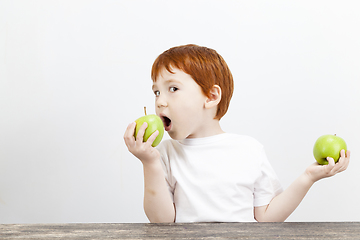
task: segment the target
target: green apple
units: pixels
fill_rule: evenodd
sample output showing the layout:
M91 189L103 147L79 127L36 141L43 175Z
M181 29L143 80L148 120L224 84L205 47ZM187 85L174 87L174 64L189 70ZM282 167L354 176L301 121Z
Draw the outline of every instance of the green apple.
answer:
M339 160L340 156L340 152L342 149L347 150L347 146L344 140L341 138L335 135L324 135L320 137L316 140L316 141L313 148L313 154L317 162L321 165L326 165L328 164L327 157L329 157L333 158L336 162Z
M134 135L135 139L137 135L140 128L143 124L146 121L148 125L146 129L143 137L143 141L146 142L151 135L157 130L160 132L152 144L153 147L157 146L161 141L163 137L164 131L164 129L163 122L159 116L153 114L149 115L146 115L146 108L144 108L145 112L145 116L143 116L135 120L136 124L136 126Z

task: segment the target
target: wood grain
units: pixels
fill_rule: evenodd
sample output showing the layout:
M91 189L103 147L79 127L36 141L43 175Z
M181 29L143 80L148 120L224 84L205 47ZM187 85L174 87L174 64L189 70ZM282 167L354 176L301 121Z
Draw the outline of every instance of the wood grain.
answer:
M4 224L0 225L0 239L72 239L76 240L85 239L360 239L360 222L301 222L299 223L291 222L285 223L182 223L165 224L135 223L80 223L58 224Z

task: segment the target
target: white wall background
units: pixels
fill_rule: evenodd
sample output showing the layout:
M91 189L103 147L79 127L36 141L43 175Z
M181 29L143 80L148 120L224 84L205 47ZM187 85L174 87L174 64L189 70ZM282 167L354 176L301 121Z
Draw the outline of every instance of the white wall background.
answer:
M201 1L93 0L60 1L50 0L0 0L0 223L103 222L148 222L142 208L143 186L142 164L128 152L122 138L127 125L143 114L143 106L147 106L150 113L154 112L150 73L151 66L156 57L165 50L176 45L193 43L214 48L223 56L232 70L235 81L235 93L228 113L221 122L224 131L252 135L265 145L269 158L285 188L313 162L312 147L317 137L333 132L345 139L352 152L352 160L348 170L335 177L317 182L288 221L360 221L359 167L360 103L360 1L271 1L205 0Z

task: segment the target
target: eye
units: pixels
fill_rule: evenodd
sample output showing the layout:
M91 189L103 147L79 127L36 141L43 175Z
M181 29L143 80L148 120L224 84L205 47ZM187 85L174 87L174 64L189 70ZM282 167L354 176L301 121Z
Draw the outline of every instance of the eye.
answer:
M155 96L158 97L160 95L160 91L156 90L157 91L154 91Z
M178 90L178 88L176 87L170 87L169 90L170 92L174 92Z

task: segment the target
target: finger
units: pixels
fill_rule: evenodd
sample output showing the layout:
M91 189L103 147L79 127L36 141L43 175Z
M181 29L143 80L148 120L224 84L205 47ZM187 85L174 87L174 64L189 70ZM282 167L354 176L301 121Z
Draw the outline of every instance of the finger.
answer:
M345 158L345 150L344 149L340 151L340 157L338 162L339 164L343 164L345 160L346 156Z
M350 159L350 150L347 150L346 153L346 158Z
M149 145L152 145L154 141L159 134L159 132L157 129L148 139L146 143Z
M339 160L339 164L341 164L340 172L341 171L342 171L346 170L349 164L350 158L350 151L346 151L346 154L344 149L343 151L342 149L341 154L341 158Z
M124 138L125 140L129 140L134 139L133 135L134 135L135 128L136 124L137 123L133 122L128 125L124 134Z
M334 176L335 174L343 171L347 168L345 168L346 162L344 161L345 159L344 154L345 156L345 152L342 150L341 152L340 150L340 155L341 155L339 159L335 164L335 165L331 171L331 172Z
M334 168L335 166L335 162L333 158L329 157L327 157L328 165L326 165L326 173L330 173Z
M346 157L345 156L346 168L347 168L350 162L350 157L351 153L350 155L350 150L347 150L345 155Z
M340 159L338 160L345 158L345 151L343 148L340 152Z
M345 150L343 148L340 152L340 157L338 162L340 162L338 163L344 162L345 157L346 158L345 154Z
M335 160L331 157L327 157L328 165L329 166L334 167L335 165Z
M128 148L132 146L135 141L134 134L136 124L137 123L133 122L129 124L125 132L123 137L126 145L127 145Z
M142 126L140 128L137 134L136 138L136 142L141 143L143 142L143 137L146 129L148 125L147 122L144 122Z

